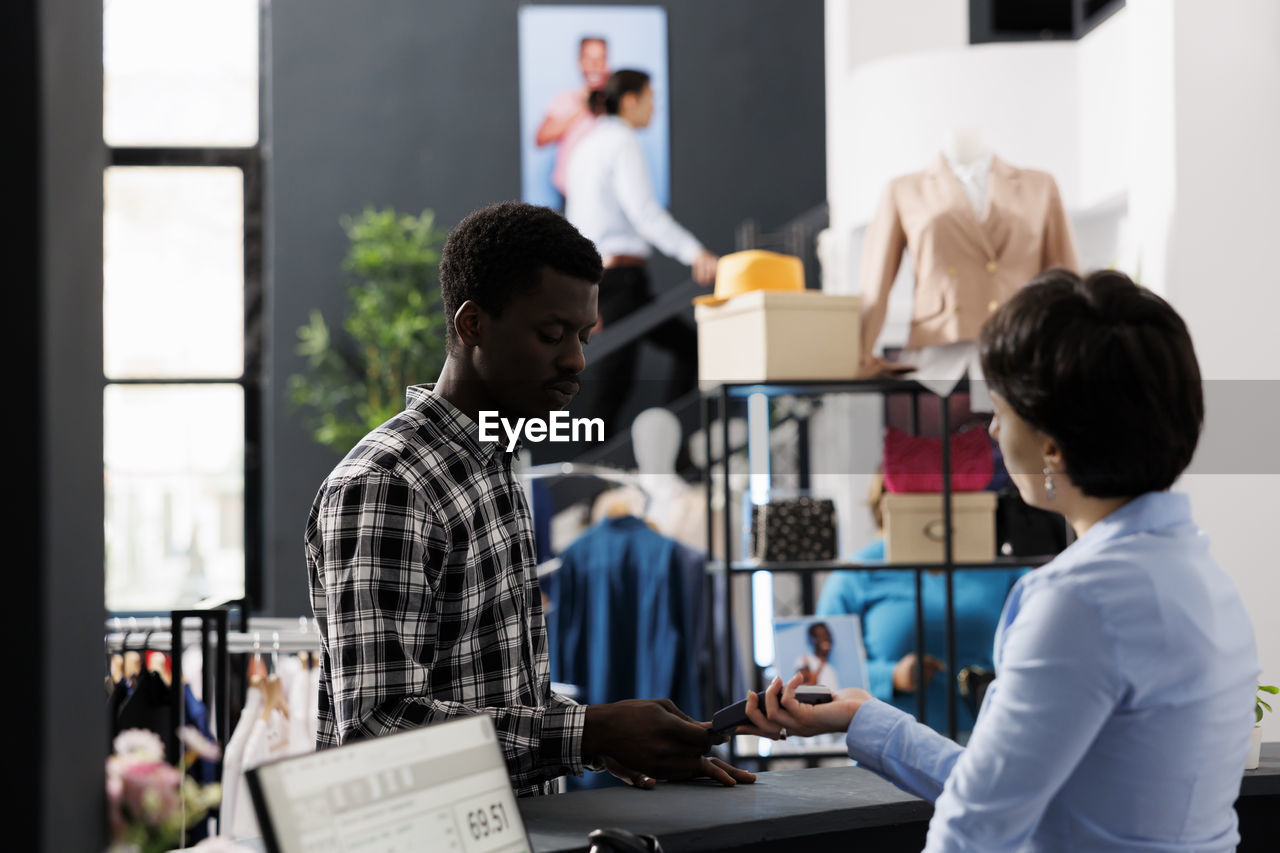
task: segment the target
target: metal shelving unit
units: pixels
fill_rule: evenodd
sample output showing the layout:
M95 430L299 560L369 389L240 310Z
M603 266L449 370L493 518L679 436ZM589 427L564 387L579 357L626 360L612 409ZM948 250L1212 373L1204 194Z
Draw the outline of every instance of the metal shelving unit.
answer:
M726 558L731 573L763 571L800 574L802 578L805 610L813 611L813 578L817 573L845 569L901 570L915 573L916 654L923 659L925 647L925 623L922 574L926 571L945 572L946 608L945 642L948 673L956 673L954 594L953 583L955 570L1001 569L1041 565L1055 555L1003 557L981 562L957 562L954 558L950 442L944 438L951 434L949 399L955 394L969 390L964 380L947 395L938 395L917 381L897 377L846 381L728 382L701 389L701 422L707 464L707 534L709 570L724 573ZM924 395L938 398L942 450L943 522L943 561L934 563L890 564L840 560L809 562L768 562L732 559L735 536L730 469L729 417L753 395L817 398L832 393L849 394L910 395L910 433L919 433L919 400ZM724 669L724 684L732 684L735 636L732 624L733 583L727 583L722 651L717 649L717 660ZM725 555L716 555L714 547L713 466L720 465ZM801 490L810 487L806 423L801 423L799 483ZM952 681L947 692L947 715L949 736L957 737L957 685ZM926 719L926 702L922 667L917 667L917 719ZM722 446L726 451L717 459L712 456L710 431L718 419ZM762 757L760 760L835 756L801 753ZM755 674L753 689L759 689L759 673ZM739 697L725 697L720 704L727 704Z

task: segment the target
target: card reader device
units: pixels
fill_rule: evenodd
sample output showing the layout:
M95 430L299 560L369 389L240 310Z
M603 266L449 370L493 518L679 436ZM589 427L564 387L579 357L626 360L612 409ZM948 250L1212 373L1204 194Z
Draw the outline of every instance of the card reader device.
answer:
M710 731L714 733L725 733L741 725L746 725L751 723L746 714L747 699L743 699L716 712L713 717ZM834 699L829 688L821 685L804 685L796 688L796 700L802 703L814 705L829 703Z

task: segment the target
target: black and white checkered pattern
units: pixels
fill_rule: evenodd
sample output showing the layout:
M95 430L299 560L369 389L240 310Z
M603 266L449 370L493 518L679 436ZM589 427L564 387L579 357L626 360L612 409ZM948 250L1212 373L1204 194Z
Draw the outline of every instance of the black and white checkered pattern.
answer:
M551 692L545 627L535 569L535 550L529 506L512 470L512 456L493 443L479 443L476 424L424 385L408 388L406 410L365 437L325 480L313 504L306 533L306 557L313 610L323 632L317 742L319 748L482 712L492 716L518 796L551 792L550 780L567 773L582 773L581 740L586 708Z

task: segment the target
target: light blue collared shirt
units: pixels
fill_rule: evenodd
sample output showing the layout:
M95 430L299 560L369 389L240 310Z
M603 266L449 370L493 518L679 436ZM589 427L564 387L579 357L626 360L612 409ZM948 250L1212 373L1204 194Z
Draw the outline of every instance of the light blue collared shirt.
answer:
M1009 595L996 633L994 659L998 677L988 690L967 749L962 748L888 704L873 699L856 713L846 738L851 757L911 792L935 803L926 851L1090 850L1233 851L1239 840L1233 803L1238 796L1248 745L1259 666L1252 625L1233 583L1209 553L1208 537L1193 523L1187 496L1162 492L1144 494L1096 524L1052 562L1020 579Z

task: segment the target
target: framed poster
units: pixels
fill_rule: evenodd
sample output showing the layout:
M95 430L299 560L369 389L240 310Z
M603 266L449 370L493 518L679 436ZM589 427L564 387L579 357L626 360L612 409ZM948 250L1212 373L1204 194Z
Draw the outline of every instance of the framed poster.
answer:
M564 211L564 177L574 148L590 131L603 106L600 98L591 96L602 89L613 71L631 69L648 73L656 104L650 125L638 132L654 184L655 196L664 207L669 203L669 133L666 11L658 6L627 6L527 5L520 7L518 27L522 201Z
M862 642L861 625L859 616L851 614L775 621L774 627L775 659L774 667L785 682L798 672L806 674L805 683L823 685L835 690L850 687L868 688L868 681L865 649Z
M775 662L766 671L767 681L777 674L786 682L798 672L806 676L805 683L827 686L834 691L850 687L868 688L869 684L860 617L851 614L843 615L776 620L774 624ZM792 737L785 741L773 742L761 739L757 745L762 755L782 755L815 752L827 753L841 750L844 736L841 732L804 738Z

